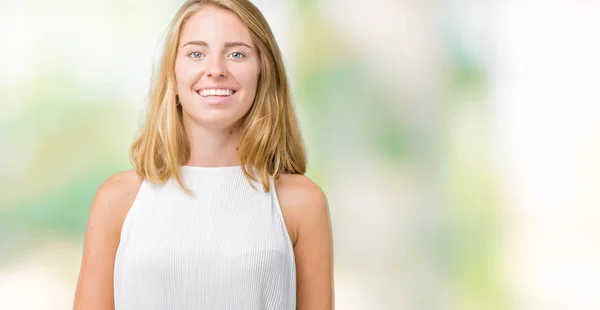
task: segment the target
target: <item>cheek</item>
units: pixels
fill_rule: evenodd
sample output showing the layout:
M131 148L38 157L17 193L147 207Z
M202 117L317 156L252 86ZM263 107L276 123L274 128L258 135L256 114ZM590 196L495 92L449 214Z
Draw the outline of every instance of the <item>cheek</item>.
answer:
M179 62L176 62L174 70L175 78L177 82L179 88L179 86L181 86L189 84L191 80L194 75L194 71L192 67L188 66L185 65Z
M248 68L246 69L248 70L244 70L243 74L243 78L244 84L246 88L250 94L255 94L257 89L259 77L260 69L258 65Z

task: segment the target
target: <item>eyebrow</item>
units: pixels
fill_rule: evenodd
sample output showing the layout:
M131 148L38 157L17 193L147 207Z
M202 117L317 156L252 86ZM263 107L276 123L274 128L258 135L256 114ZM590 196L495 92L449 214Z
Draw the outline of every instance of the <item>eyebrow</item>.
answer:
M237 41L233 42L226 42L224 45L225 48L228 48L238 46L244 46L250 49L252 49L252 47L248 44L240 41ZM192 41L187 42L181 47L185 47L187 45L196 45L208 47L208 44L204 41L194 40Z

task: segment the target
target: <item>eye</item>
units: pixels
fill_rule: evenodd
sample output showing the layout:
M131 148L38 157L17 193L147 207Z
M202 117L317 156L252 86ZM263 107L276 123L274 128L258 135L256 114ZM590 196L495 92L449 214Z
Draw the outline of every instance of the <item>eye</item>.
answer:
M198 51L192 51L187 54L189 58L190 57L195 59L199 59L203 57L205 55Z
M242 59L246 57L246 55L240 52L234 52L228 55L233 59Z

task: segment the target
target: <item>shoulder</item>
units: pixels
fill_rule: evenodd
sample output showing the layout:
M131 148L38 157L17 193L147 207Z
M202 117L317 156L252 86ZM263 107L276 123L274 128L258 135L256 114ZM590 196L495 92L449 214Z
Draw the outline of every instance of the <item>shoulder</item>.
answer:
M316 223L322 223L329 220L329 209L327 197L323 190L309 178L307 176L298 174L284 174L274 181L279 202L294 243L298 240L298 236L304 230L309 229Z
M278 194L278 198L281 204L293 208L299 208L306 212L313 212L317 209L327 208L328 203L327 198L322 189L309 178L307 176L298 174L282 174L275 182L276 189Z
M97 191L96 195L102 198L111 200L118 199L123 195L131 194L132 191L137 192L142 183L142 179L133 169L128 171L118 172L112 175L107 179L103 182Z
M96 192L92 205L90 220L94 220L93 216L102 217L103 214L109 216L110 219L118 220L117 223L122 221L136 197L143 179L133 170L115 173L102 183Z

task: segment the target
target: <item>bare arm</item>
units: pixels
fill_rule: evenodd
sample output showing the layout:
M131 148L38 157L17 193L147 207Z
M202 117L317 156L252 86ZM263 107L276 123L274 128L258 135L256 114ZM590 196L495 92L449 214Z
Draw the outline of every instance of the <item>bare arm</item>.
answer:
M329 310L334 309L333 260L332 232L327 199L321 189L306 177L301 175L285 175L280 178L277 186L277 190L280 202L293 239L297 273L297 310Z
M127 213L137 194L142 180L133 171L129 171L116 174L104 182L97 191L92 203L85 235L83 253L80 271L74 299L74 310L114 310L113 283L113 276L116 251L119 243L122 224Z

